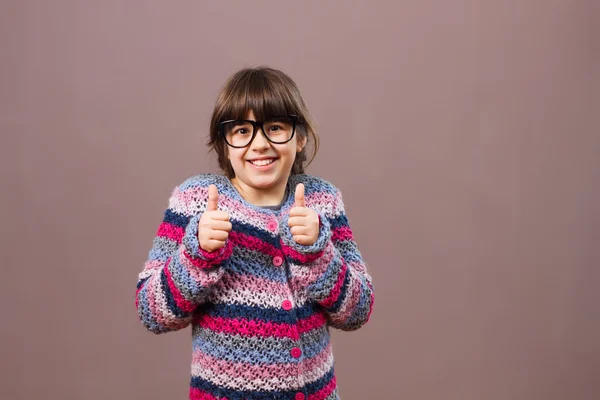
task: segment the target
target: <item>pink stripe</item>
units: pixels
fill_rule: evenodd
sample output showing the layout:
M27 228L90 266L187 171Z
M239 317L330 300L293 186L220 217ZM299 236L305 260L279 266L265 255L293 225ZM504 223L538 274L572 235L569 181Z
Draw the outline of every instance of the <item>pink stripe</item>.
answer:
M353 240L353 234L352 230L348 227L340 227L332 230L332 235L331 240L335 242L339 241L348 240Z
M352 286L351 292L345 300L346 304L342 304L339 311L336 315L332 315L333 320L337 322L342 323L347 320L353 313L357 304L358 304L363 288L362 284L358 278L351 275L352 282L351 286Z
M315 253L309 254L302 254L298 252L291 247L282 244L282 249L285 255L299 261L299 262L303 264L307 264L315 261L323 255L323 251Z
M192 312L196 308L195 304L185 299L174 283L170 272L169 268L164 268L165 274L169 288L177 306L181 309L186 312Z
M208 287L216 283L220 279L224 272L222 268L218 268L212 269L208 268L212 265L204 264L207 268L203 268L199 267L197 269L198 264L193 264L188 257L185 249L182 245L179 250L180 259L182 264L187 270L190 276L198 283L203 286Z
M290 267L293 275L294 275L293 282L294 288L300 288L305 287L315 282L327 269L331 261L335 255L336 250L333 244L330 242L325 248L323 253L319 262L309 266L292 264Z
M273 257L282 255L280 251L270 244L256 237L250 236L236 231L232 231L229 235L230 240L240 247L244 247L254 251L258 251L266 254Z
M213 252L207 252L201 248L199 248L199 253L202 258L195 256L190 255L187 250L184 250L182 254L187 261L194 266L203 269L212 267L219 264L230 257L233 251L233 243L231 240L227 240L225 246L220 249Z
M331 345L327 345L319 354L312 358L308 359L303 359L300 366L296 363L266 364L253 364L241 362L230 362L226 360L216 358L199 350L195 351L192 359L192 363L212 372L219 376L225 375L233 380L240 378L251 380L260 379L285 378L297 376L299 369L312 372L322 370L324 365L327 363L332 351Z
M346 321L353 313L356 307L360 300L361 294L364 288L359 278L351 276L352 282L352 291L348 297L346 306L343 313L335 317L338 319L341 321ZM344 307L344 305L341 306Z
M144 271L151 270L156 270L162 268L164 265L164 261L158 260L148 260L144 265Z
M329 383L320 390L317 392L308 396L308 400L324 400L329 396L332 394L336 387L336 377L334 376L329 382Z
M157 274L154 274L148 278L144 285L146 289L146 296L151 313L158 319L158 313L159 315L158 309L155 298L155 291L156 283L157 277L156 279Z
M180 244L185 233L184 229L178 226L172 224L168 222L163 222L159 227L157 233L157 237L164 237L175 241Z
M340 205L340 197L336 195L325 192L316 192L306 196L305 199L305 206L308 207L314 207L314 206L318 207L324 204L332 204L334 213L338 208L339 203Z
M191 400L226 400L226 398L218 398L208 393L203 391L200 389L191 387L190 389L189 398Z
M298 364L287 363L283 364L253 364L240 362L236 363L220 359L215 358L199 350L194 353L192 363L202 366L202 369L207 369L220 376L225 375L232 380L235 379L246 379L250 380L263 379L267 379L275 377L284 378L298 375Z
M221 194L219 197L219 203L222 208L233 211L233 213L245 216L251 220L253 225L257 225L257 221L262 228L266 227L271 218L269 215L261 213L251 208L245 206L240 202L229 197L224 195L221 201Z
M317 312L310 317L306 319L298 320L297 327L300 334L308 332L312 330L320 328L326 324L327 320L324 314L320 312Z
M301 361L302 369L303 371L307 371L313 373L320 370L321 372L324 370L324 366L328 363L329 356L333 357L331 343L329 343L320 353L315 356L311 358L306 358Z
M219 210L228 210L237 214L246 216L252 220L254 225L259 221L265 227L271 218L266 214L260 213L253 209L245 206L241 203L224 194L219 193ZM208 188L194 187L174 194L175 199L187 210L191 209L201 203L206 204L208 197Z
M289 296L287 284L278 282L247 274L237 273L232 273L226 277L226 280L236 287L246 289L254 293L267 293L275 297L287 298Z
M189 323L189 319L178 319L171 315L169 315L169 311L161 308L156 298L158 290L164 297L164 293L161 288L160 280L160 276L158 273L153 275L145 282L146 290L146 294L148 301L150 311L158 323L167 328L174 330L180 329ZM167 259L167 265L170 263L171 259Z
M278 323L239 319L231 319L219 317L213 317L203 314L198 317L198 325L203 328L218 332L222 332L230 334L239 334L243 336L280 337L287 337L295 340L299 340L299 334L293 325Z
M345 274L347 270L347 266L342 258L342 267L338 275L338 278L334 286L331 291L330 295L324 300L320 303L325 307L331 307L339 297L345 278Z
M299 334L324 326L326 322L325 316L321 313L317 313L304 320L298 320L296 325L241 319L232 319L220 317L214 317L204 314L199 314L196 321L200 327L214 331L232 334L239 334L243 336L279 337L281 338L286 337L295 340L299 340Z
M135 297L135 306L137 310L139 306L139 300L138 296L140 291L141 291L144 286L144 284L143 284L136 290Z

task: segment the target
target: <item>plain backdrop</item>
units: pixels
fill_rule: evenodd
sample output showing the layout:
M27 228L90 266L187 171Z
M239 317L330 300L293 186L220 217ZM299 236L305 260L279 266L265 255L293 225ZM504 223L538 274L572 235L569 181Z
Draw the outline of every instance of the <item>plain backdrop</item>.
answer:
M296 80L318 124L323 146L308 172L331 181L342 190L351 226L374 280L376 301L371 321L356 333L334 332L333 341L341 399L591 400L600 398L600 255L599 2L594 0L332 1L14 1L0 5L0 105L2 200L2 234L0 399L187 399L191 353L190 330L156 336L143 329L134 306L135 286L172 188L193 174L216 171L215 159L205 147L209 118L218 90L228 76L243 67L265 64L283 70Z

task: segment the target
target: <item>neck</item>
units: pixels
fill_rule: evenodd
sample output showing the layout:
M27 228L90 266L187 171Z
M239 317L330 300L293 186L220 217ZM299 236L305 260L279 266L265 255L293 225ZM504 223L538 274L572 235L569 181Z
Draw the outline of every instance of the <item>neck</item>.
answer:
M287 180L285 180L267 188L255 188L248 185L234 177L231 181L233 185L244 199L251 204L258 206L274 206L281 203L285 194Z

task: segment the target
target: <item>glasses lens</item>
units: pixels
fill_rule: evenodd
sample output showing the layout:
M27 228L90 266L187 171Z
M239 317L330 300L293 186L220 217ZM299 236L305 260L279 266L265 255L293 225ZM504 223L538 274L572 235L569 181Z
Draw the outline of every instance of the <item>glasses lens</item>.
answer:
M294 120L289 117L279 117L266 120L263 125L265 133L269 139L271 141L275 143L284 143L290 140L294 132L295 127Z
M237 147L242 147L247 146L250 142L252 138L254 126L250 123L245 121L234 121L223 124L223 130L225 139L229 145Z

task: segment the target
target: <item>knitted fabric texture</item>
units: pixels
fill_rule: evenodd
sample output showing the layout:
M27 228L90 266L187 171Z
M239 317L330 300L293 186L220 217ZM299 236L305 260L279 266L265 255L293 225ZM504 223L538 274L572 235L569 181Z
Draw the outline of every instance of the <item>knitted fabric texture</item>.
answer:
M340 191L327 181L310 175L291 175L288 181L288 195L279 211L254 206L244 200L225 175L204 174L191 177L174 189L143 269L138 278L135 302L140 320L147 329L157 334L192 327L192 359L189 398L196 400L257 400L272 399L295 400L339 400L334 369L334 360L330 338L330 327L348 331L359 329L369 320L374 301L372 281L355 242L345 211ZM219 210L228 212L232 228L225 247L210 254L200 248L197 235L199 219L206 208L209 184L216 184L219 194ZM298 245L293 239L288 225L289 211L294 205L294 193L297 183L304 183L306 206L316 211L320 220L319 239L311 246Z

